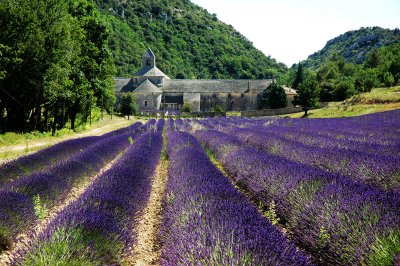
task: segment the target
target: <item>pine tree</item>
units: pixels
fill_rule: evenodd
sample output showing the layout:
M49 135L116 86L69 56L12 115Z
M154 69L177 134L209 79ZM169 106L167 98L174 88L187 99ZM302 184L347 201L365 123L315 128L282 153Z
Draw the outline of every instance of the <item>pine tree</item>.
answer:
M131 114L132 116L138 112L138 106L136 102L136 100L133 94L131 93L126 93L121 97L120 112L123 116L128 116L128 121Z
M292 87L293 88L297 90L298 89L301 82L303 82L304 78L304 72L303 67L301 63L298 64L298 65L296 74L295 79L293 82Z
M319 100L319 95L320 91L318 82L316 81L315 74L314 74L310 72L306 76L304 80L300 83L297 91L297 95L294 97L293 104L302 106L305 113L304 116L307 117L309 108L318 106Z

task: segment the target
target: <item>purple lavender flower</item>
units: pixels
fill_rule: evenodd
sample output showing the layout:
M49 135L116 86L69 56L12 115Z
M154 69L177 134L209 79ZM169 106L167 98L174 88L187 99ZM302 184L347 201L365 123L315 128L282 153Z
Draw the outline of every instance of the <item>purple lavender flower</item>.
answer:
M189 133L171 132L168 136L168 153L170 158L169 179L165 198L163 204L165 211L160 236L162 246L161 255L161 265L277 265L281 264L292 265L307 265L307 256L302 252L297 251L296 246L292 243L251 205L244 195L240 194L209 160L200 144Z

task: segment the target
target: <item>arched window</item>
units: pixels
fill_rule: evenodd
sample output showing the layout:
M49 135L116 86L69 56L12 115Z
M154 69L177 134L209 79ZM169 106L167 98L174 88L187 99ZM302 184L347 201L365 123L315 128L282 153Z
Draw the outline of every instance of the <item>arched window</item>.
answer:
M151 61L152 60L148 59L146 61L146 66L151 66Z

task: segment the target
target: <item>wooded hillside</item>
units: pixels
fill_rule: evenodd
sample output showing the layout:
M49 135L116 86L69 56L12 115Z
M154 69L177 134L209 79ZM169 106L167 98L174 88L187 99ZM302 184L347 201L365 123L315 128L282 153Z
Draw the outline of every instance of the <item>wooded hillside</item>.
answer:
M130 76L141 66L141 57L146 47L151 47L157 57L157 63L160 69L172 78L195 78L200 79L213 78L269 78L282 75L287 71L287 67L283 64L257 50L252 43L232 27L218 20L217 16L187 0L170 0L166 1L158 0L127 1L122 0L96 0L97 4L112 26L113 32L110 39L110 47L113 52L118 76ZM268 30L259 34L268 35Z

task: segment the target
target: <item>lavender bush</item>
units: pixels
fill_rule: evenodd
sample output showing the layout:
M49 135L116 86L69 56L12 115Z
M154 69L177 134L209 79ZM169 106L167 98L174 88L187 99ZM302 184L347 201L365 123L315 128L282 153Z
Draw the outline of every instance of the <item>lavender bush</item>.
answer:
M161 229L160 237L162 246L161 253L161 265L307 265L307 259L305 254L297 250L295 245L291 242L250 204L244 195L240 194L209 160L199 143L189 133L171 132L168 136L168 153L170 158L169 179L163 206L165 210L165 214Z
M129 145L128 137L133 136L138 133L125 133L125 134L107 138L86 149L74 157L69 157L60 161L52 167L41 172L35 173L31 175L22 177L14 182L9 182L0 192L0 196L3 200L0 203L0 234L2 238L12 241L20 233L26 230L37 221L38 215L34 212L33 205L34 198L39 199L40 206L35 206L38 208L46 207L51 208L63 201L73 186L78 184L82 177L93 175L97 172ZM15 209L9 207L10 202L16 205Z
M251 196L268 206L274 205L275 210L282 223L291 231L295 240L314 255L316 263L333 265L362 264L380 256L386 263L393 264L400 241L399 235L400 225L400 199L396 193L387 193L346 177L320 170L310 166L293 162L279 156L268 154L246 146L237 139L220 132L209 130L196 132L195 136L214 152L226 170L236 183L247 190Z
M75 139L64 141L30 155L20 157L17 159L0 166L0 187L6 183L16 180L22 176L26 176L38 171L42 171L56 163L60 160L65 160L69 157L72 157L98 142L110 137L127 133L130 131L136 131L143 123L138 122L133 125L107 133L99 137L94 136Z
M370 154L353 150L340 149L335 147L315 147L298 141L286 139L276 134L265 131L259 131L234 128L228 130L229 134L239 138L251 145L266 152L284 157L291 160L318 167L322 169L348 176L374 186L387 190L399 191L400 187L400 157L393 157L376 154Z
M76 202L69 206L61 213L57 217L35 241L33 249L27 254L21 252L14 262L29 265L43 264L48 265L60 264L71 265L117 265L125 255L129 254L131 248L134 244L136 235L131 233L135 223L135 219L146 205L151 187L150 177L152 176L159 161L162 144L161 132L154 133L149 132L138 138L135 142L114 166L99 177L84 193Z
M5 183L15 180L19 178L24 175L28 175L36 171L44 170L45 168L50 166L59 160L70 156L74 156L75 154L97 142L101 137L86 137L84 138L74 139L65 141L54 145L48 148L39 151L31 155L23 156L15 160L6 163L0 166L0 187Z

